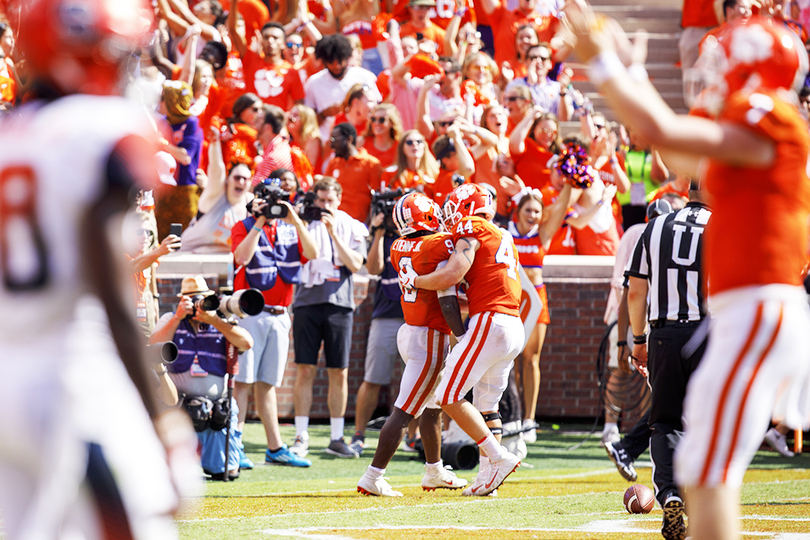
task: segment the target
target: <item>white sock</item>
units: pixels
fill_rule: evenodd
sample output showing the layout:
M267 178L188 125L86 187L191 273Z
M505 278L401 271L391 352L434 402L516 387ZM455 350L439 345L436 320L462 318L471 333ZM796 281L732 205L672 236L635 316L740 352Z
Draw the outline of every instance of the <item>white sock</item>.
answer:
M426 461L426 466L428 470L432 470L430 469L437 470L443 468L443 461L441 458L438 462L434 463L427 463Z
M499 461L505 450L500 444L494 436L490 432L484 440L478 443L478 445L489 459L491 461Z
M294 420L295 424L296 432L296 437L301 436L304 440L308 440L308 430L309 416L295 416Z
M380 469L369 465L367 471L367 475L373 479L382 478L386 472L385 468Z
M344 434L344 427L345 421L343 417L330 417L331 440L335 440L342 439Z
M606 433L614 430L618 430L618 427L617 423L613 422L605 422L603 433Z

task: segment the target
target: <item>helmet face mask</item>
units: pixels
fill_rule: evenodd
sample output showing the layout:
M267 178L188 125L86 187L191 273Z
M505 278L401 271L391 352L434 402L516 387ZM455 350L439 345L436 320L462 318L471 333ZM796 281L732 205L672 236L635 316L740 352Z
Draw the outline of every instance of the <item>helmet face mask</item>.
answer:
M405 236L420 231L441 232L443 220L442 211L436 203L422 193L413 192L399 199L394 208L392 217L400 235Z
M444 206L445 222L445 226L449 229L459 222L462 218L474 215L478 215L488 220L492 220L495 214L492 195L487 189L477 184L469 183L465 183L455 189L449 196Z

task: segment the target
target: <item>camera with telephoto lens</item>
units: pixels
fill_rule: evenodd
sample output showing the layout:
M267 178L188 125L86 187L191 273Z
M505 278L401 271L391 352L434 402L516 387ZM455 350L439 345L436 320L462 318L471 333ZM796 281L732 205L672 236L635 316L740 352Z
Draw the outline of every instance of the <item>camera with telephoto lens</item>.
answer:
M310 191L302 194L301 198L302 202L302 206L299 212L299 216L304 222L320 221L323 213L329 213L329 212L315 205L315 201L317 200L317 196L315 192Z
M237 291L231 295L223 295L219 297L218 313L223 319L227 319L233 316L243 318L261 313L264 307L264 297L258 289L252 288Z
M253 212L254 217L258 218L262 216L266 217L267 219L282 218L286 217L288 213L287 205L281 204L281 201L290 201L290 193L276 186L264 183L257 186L254 192L256 199L266 202L266 206L259 212Z
M149 359L155 363L159 362L165 365L170 365L177 359L179 352L175 343L171 341L164 342L160 342L149 345L147 345L147 355Z
M218 309L220 304L219 298L214 295L210 295L206 296L201 294L190 296L195 309L194 313L187 315L184 320L188 320L194 317L197 311L214 311Z
M413 190L404 191L400 188L394 191L386 191L382 192L372 191L371 214L372 218L380 213L384 214L383 226L386 231L391 232L397 232L397 228L393 221L393 211L397 200Z

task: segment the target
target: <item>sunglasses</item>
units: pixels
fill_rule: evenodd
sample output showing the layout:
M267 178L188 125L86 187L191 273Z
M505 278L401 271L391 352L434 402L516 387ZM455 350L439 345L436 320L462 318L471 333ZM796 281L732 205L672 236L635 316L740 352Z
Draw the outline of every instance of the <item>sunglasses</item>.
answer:
M412 139L408 140L404 140L405 144L409 146L420 145L424 144L424 140L417 140Z
M524 100L525 98L521 96L505 96L504 99L507 102L515 102L520 100Z
M387 117L371 117L370 119L371 123L376 123L383 124L387 121Z
M437 122L440 127L448 127L454 124L454 120L450 120L452 121L443 121Z
M551 135L556 134L557 132L557 130L553 128L540 128L540 132L541 131L546 134Z
M289 49L299 49L303 47L303 43L287 42L285 46Z

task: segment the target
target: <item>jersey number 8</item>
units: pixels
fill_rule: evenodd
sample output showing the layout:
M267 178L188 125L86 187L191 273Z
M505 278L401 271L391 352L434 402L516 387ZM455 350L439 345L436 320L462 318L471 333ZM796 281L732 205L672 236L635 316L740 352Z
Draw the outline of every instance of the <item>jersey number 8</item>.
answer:
M8 167L0 172L0 259L5 289L12 291L22 291L36 289L46 284L48 279L47 258L44 239L36 217L36 178L33 170L29 166Z

